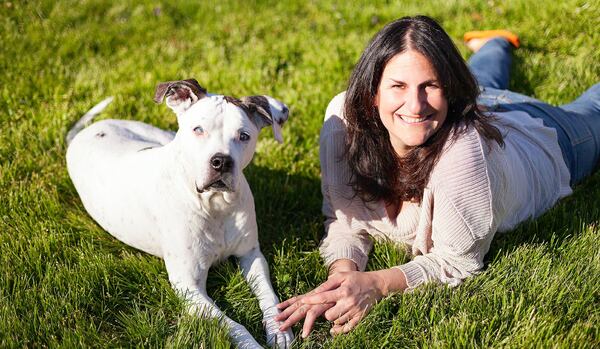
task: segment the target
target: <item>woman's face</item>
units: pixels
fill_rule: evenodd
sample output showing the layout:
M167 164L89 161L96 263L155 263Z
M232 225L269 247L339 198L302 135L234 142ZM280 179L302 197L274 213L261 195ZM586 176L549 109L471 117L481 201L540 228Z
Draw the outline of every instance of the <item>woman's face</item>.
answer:
M410 148L423 144L439 129L446 119L448 105L436 73L428 59L418 52L412 50L408 50L391 58L384 69L375 99L375 105L378 109L380 117L389 134L391 143L398 156L404 156Z

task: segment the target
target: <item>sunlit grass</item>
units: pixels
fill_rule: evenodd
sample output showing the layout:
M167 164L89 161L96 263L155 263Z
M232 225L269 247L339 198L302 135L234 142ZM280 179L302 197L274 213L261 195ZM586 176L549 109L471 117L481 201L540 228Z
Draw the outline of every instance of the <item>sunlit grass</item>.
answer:
M403 15L427 14L442 22L465 56L469 55L460 42L464 30L506 28L519 32L524 46L516 51L511 89L557 104L569 102L600 78L600 4L596 1L445 1L352 2L182 1L45 1L0 3L0 259L0 347L231 347L226 331L215 321L183 316L182 304L170 287L162 261L128 247L106 234L86 213L66 173L64 136L69 126L90 107L110 94L116 99L103 116L138 120L176 130L176 120L168 109L151 102L156 82L193 77L211 91L238 96L263 93L277 97L289 105L293 114L284 131L285 144L279 146L267 131L263 132L253 164L245 171L255 196L263 252L269 261L273 284L282 299L306 291L322 282L327 274L316 249L322 233L318 153L318 133L327 101L342 89L367 40L387 22ZM432 347L600 347L600 173L578 186L575 193L541 218L495 239L483 274L454 289L434 285L383 300L354 332L332 340L327 322L318 323L316 332L297 346L307 348ZM246 326L264 344L259 307L233 259L211 269L207 289L226 314ZM391 244L378 244L370 260L369 269L392 266L411 257Z

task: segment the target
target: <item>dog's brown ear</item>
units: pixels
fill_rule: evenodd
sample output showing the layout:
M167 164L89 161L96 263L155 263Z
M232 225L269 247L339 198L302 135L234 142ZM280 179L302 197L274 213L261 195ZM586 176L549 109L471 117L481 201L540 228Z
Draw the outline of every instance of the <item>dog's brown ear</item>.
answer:
M161 103L166 97L166 104L178 115L182 113L200 99L206 96L207 90L201 86L199 84L195 79L185 79L187 80L173 81L159 83L156 87L154 99L155 103Z
M242 97L241 101L246 105L250 112L250 117L257 127L260 129L267 126L272 126L274 137L279 143L283 142L281 130L282 125L287 120L289 113L287 106L281 102L271 97L262 95Z

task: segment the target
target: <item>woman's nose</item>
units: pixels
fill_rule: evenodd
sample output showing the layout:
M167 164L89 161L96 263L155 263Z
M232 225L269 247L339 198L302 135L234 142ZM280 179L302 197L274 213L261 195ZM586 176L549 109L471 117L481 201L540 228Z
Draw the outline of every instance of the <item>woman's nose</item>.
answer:
M413 88L415 89L410 89L407 95L406 103L407 107L407 111L414 115L420 115L425 111L427 103L427 98L426 94L424 90L419 88Z

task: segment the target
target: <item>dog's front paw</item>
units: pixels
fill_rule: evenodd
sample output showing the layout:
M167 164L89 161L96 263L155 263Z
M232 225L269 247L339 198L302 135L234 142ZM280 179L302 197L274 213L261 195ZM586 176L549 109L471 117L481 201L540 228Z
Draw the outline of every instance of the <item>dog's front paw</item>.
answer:
M266 334L267 344L272 347L277 348L284 349L291 348L292 342L294 341L294 337L293 333L291 329L284 331L280 331L279 327L282 323L273 319L278 314L265 314L265 316L263 319L263 324L265 328Z

